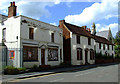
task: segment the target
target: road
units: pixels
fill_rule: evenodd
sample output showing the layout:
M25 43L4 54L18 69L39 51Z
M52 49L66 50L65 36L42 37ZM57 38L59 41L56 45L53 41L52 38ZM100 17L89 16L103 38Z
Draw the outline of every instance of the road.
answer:
M10 81L11 82L118 82L118 64L116 65L102 66L98 67L85 70L81 70L71 71L59 73L47 75L35 77L23 79L21 79Z

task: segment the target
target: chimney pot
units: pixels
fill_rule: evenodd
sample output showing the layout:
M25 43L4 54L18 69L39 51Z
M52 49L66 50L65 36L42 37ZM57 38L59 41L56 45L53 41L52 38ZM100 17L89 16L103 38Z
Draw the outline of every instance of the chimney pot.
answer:
M12 6L12 2L10 2L10 6Z
M13 6L15 6L15 1L13 1Z

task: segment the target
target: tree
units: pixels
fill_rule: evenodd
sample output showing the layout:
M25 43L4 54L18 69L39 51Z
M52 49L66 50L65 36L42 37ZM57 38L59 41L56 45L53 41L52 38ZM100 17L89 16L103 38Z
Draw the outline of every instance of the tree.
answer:
M116 57L120 57L120 32L118 32L114 40L115 44L115 55Z

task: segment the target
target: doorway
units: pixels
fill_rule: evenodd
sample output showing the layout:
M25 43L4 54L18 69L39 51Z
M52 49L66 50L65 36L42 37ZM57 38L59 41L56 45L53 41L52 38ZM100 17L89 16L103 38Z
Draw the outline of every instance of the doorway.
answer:
M41 65L45 65L45 49L41 49Z

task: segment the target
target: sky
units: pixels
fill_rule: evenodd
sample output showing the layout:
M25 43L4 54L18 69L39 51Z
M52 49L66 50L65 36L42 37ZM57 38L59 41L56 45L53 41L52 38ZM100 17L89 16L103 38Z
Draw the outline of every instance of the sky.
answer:
M59 25L59 20L63 20L63 19L68 23L70 23L79 26L85 26L85 24L88 28L92 28L93 21L96 25L96 28L97 32L105 30L111 29L113 36L115 36L118 31L118 1L120 0L75 0L77 1L73 0L0 0L0 14L7 15L8 15L8 6L10 6L10 2L14 1L16 2L17 10L17 15L22 15L30 17L47 23L57 26Z

